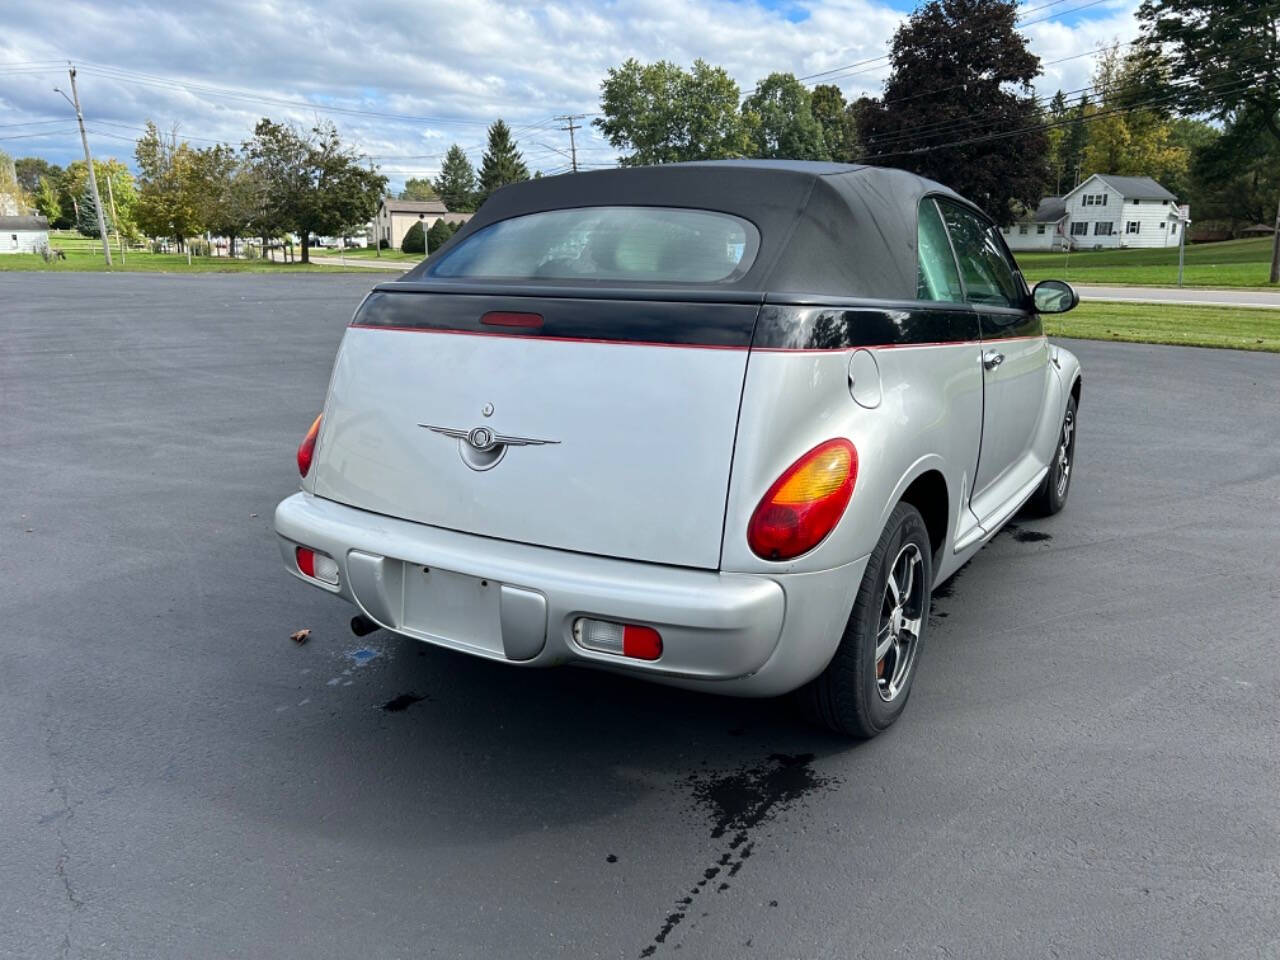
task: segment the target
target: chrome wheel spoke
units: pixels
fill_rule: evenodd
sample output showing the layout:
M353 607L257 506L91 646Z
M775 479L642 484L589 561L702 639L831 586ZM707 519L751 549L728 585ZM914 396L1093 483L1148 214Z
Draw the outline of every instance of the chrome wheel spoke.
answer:
M879 663L895 645L896 637L890 632L886 632L878 643L875 652L875 662Z

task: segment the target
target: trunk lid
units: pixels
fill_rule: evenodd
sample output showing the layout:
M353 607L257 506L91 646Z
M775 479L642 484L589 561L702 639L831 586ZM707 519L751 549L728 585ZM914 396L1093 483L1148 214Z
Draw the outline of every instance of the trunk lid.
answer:
M380 291L370 294L345 337L335 365L315 467L315 494L370 511L473 534L599 555L710 569L719 565L726 498L747 355L759 299L744 295L727 304L701 296L661 299L635 292L518 296L468 292Z

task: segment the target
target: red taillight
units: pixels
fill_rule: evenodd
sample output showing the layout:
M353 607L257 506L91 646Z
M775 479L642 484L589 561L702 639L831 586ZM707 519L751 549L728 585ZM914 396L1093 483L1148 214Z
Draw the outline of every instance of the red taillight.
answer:
M315 577L315 554L312 550L302 547L297 547L295 552L298 568L304 574L310 577Z
M767 560L786 560L807 552L823 540L837 524L850 500L856 479L858 462L855 446L845 438L837 438L825 442L809 451L789 467L768 490L751 517L747 532L748 543L755 554Z
M540 314L523 312L514 312L492 311L481 316L481 324L513 328L540 328L543 324L543 318Z
M322 421L322 413L315 420L307 432L298 448L297 455L297 465L301 476L305 478L310 470L314 456L315 449Z
M340 572L337 562L328 554L305 547L297 546L295 550L296 563L300 572L306 576L331 585L338 585L340 577Z
M653 628L628 624L624 626L623 635L623 656L631 658L652 661L660 658L663 650L661 635Z

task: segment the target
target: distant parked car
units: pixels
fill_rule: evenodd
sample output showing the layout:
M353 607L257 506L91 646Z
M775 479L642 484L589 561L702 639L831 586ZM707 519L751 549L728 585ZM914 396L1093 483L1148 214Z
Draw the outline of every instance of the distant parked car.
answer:
M838 731L867 738L893 724L907 701L928 630L931 593L1026 503L1045 515L1062 509L1071 483L1081 379L1076 357L1045 339L1039 315L1075 306L1070 286L1047 280L1029 292L996 227L977 207L938 184L899 171L813 163L743 161L626 169L531 181L498 191L448 246L395 282L381 284L361 303L339 349L325 406L297 452L303 490L280 503L275 518L286 566L296 577L356 604L360 632L377 627L511 665L585 665L712 692L763 697L795 691L815 716Z

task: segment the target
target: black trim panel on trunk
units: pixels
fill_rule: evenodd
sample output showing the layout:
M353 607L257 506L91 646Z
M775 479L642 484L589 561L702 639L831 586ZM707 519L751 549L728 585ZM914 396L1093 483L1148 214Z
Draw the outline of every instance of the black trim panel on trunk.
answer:
M750 344L758 308L756 303L726 303L605 299L599 298L390 292L374 290L361 306L351 324L358 327L410 330L428 330L502 336L660 344L746 349ZM539 326L507 329L483 323L481 318L490 313L536 314L543 319Z
M762 308L752 346L757 349L792 350L836 350L866 347L975 342L979 336L979 321L977 315L966 307L951 309L925 308L913 305L839 306L823 307L768 304Z

